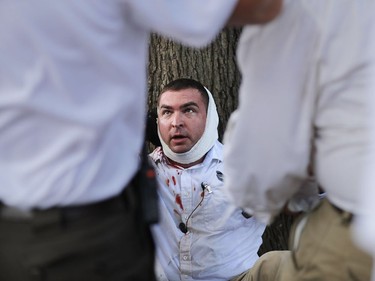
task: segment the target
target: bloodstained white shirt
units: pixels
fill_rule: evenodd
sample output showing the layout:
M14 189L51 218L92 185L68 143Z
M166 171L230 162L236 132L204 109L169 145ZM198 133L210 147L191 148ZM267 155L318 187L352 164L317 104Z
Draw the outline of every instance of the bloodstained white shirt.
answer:
M186 169L169 164L160 147L150 155L155 164L159 187L160 209L161 221L152 228L157 250L157 259L168 280L172 281L177 280L227 280L251 268L258 258L257 252L262 242L262 235L266 226L252 218L245 218L240 209L236 209L228 217L228 211L234 209L227 199L223 183L225 179L222 168L222 144L217 141L212 149L207 153L203 162ZM185 235L179 228L179 224L186 221L196 207L187 224L188 231ZM209 188L203 191L201 184L207 184Z

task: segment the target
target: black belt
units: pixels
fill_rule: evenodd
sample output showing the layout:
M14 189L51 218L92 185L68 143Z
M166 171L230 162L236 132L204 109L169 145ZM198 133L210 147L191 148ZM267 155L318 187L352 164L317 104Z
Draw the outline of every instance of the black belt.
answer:
M117 196L101 201L84 205L56 207L45 209L41 209L23 210L13 207L5 205L0 202L0 218L4 220L25 221L31 221L35 219L46 217L55 217L62 220L67 221L75 220L87 217L99 216L102 214L106 214L121 210L128 210L130 206L125 206L133 200L129 200L128 196L129 191L127 190L126 191ZM132 188L125 188L130 189Z

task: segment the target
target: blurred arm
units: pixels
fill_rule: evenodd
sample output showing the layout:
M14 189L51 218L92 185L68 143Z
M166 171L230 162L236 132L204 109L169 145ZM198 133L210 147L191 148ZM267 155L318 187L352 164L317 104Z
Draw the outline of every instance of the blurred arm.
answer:
M276 17L280 13L282 6L283 0L239 0L228 22L228 25L233 26L240 26L248 24L266 23L270 21Z

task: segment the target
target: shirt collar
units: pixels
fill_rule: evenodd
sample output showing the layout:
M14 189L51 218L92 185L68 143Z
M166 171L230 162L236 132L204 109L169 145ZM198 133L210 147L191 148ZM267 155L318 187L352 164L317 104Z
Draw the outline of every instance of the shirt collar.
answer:
M222 162L223 155L222 152L223 146L217 139L212 148L208 151L202 164L206 164L211 162L215 160L219 162ZM151 158L156 164L160 162L168 164L167 163L167 158L163 152L162 147L157 147L150 155Z
M216 141L211 149L207 153L203 162L204 164L209 163L215 160L219 162L222 162L223 154L222 152L223 146L217 139Z

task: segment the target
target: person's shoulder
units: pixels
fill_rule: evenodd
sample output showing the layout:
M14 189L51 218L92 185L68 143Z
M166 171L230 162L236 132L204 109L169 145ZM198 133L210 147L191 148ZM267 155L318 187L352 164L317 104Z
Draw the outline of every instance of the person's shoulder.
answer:
M215 146L216 146L222 149L223 148L223 144L218 140L215 142Z
M217 140L214 145L213 148L217 150L222 152L222 151L224 147L224 145L218 140Z
M212 148L212 158L215 159L219 160L219 162L222 162L223 160L223 149L224 147L222 143L221 142L217 140Z

